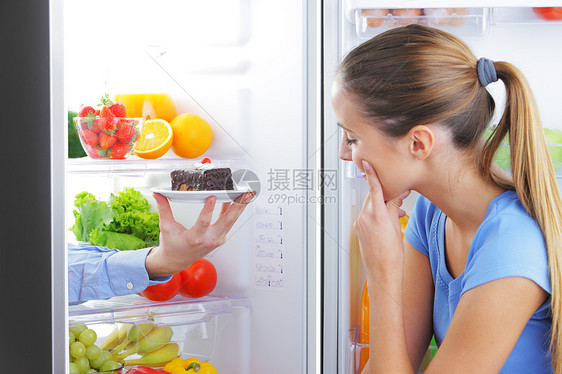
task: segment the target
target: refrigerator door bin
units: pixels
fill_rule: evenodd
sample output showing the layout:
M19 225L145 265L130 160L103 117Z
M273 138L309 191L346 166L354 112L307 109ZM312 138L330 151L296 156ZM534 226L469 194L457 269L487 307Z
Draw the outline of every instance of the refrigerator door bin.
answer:
M407 8L387 9L383 8L373 1L349 0L344 3L344 10L347 20L355 25L356 34L361 39L367 39L394 27L412 24L420 24L438 28L457 35L468 36L477 36L486 34L488 30L490 8L437 8L433 7L405 9Z
M345 362L347 374L360 374L362 362L361 361L361 356L368 357L368 351L369 345L365 344L359 343L358 338L359 334L357 329L353 328L348 331ZM432 342L428 349L417 373L423 373L427 367L437 351L437 348L434 344L433 339Z
M84 325L97 333L96 345L103 349L112 349L114 345L108 344L109 340L118 336L122 337L134 327L139 327L139 339L145 339L163 346L172 343L177 344L181 358L195 358L213 363L220 372L229 370L226 368L220 369L220 363L236 361L240 363L240 372L244 372L244 367L249 361L248 343L249 319L249 304L246 298L207 297L202 299L190 299L179 296L165 302L153 302L136 295L131 295L99 301L91 301L69 307L69 328ZM142 329L151 323L160 329L166 336L154 334L150 328ZM240 344L227 346L221 341L233 341L227 338L235 335ZM117 349L122 353L132 346L128 343ZM140 358L139 354L134 353L125 360ZM223 356L230 356L226 361ZM122 343L123 339L116 338Z

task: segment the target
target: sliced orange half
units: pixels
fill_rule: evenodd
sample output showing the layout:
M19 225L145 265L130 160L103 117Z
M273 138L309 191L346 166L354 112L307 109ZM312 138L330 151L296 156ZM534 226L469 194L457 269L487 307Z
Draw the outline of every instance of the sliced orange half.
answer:
M137 156L147 159L155 159L164 155L171 147L173 140L173 134L172 129L169 123L162 119L149 119L144 122L138 141L135 145L134 152Z

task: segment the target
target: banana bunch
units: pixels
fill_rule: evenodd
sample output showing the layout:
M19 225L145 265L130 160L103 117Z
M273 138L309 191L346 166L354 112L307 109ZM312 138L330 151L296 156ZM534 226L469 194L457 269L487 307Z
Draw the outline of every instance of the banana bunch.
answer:
M114 360L127 366L137 365L152 366L163 366L168 362L179 356L179 348L177 344L171 342L173 331L170 327L157 325L151 322L136 324L124 324L112 332L99 347L110 351ZM142 357L135 359L126 359L131 356L137 354Z

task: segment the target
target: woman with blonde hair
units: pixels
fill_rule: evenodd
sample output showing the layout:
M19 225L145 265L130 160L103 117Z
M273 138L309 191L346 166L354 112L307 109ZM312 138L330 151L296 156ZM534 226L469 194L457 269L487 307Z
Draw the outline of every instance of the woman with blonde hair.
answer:
M418 25L409 25L382 33L352 50L341 63L333 87L332 102L337 120L343 131L339 158L353 161L364 173L370 189L355 226L366 271L370 305L370 359L363 373L416 373L433 334L440 347L425 373L562 373L561 343L562 275L562 201L532 92L522 73L510 63L478 59L461 40L443 31ZM494 100L485 87L498 79L505 85L506 101L502 117L488 140L483 136L496 110ZM402 242L399 221L402 201L412 189L420 194L412 213ZM492 159L498 148L507 138L510 145L511 164L509 173L503 172Z

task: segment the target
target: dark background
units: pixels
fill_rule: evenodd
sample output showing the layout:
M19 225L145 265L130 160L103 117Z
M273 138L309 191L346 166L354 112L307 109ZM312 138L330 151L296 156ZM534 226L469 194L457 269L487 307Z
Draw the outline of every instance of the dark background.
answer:
M1 213L0 230L0 355L2 373L50 373L52 368L51 347L51 291L50 152L49 1L32 0L2 1L0 7L0 155Z

